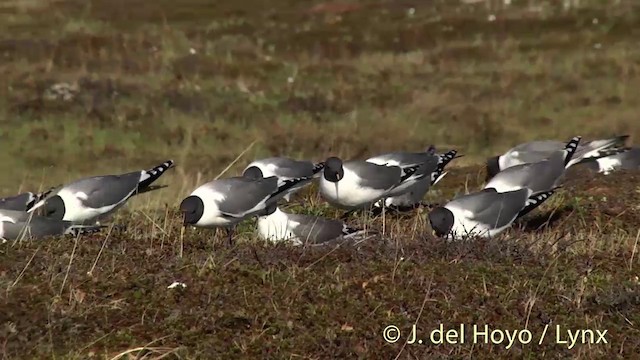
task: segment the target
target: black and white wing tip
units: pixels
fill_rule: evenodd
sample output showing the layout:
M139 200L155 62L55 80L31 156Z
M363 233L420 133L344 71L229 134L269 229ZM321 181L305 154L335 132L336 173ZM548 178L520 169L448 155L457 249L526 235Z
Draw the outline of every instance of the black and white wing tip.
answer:
M325 162L321 162L314 164L312 171L313 174L316 174L323 170L325 166Z
M525 206L518 214L518 218L523 216L527 214L533 210L538 207L543 203L557 191L562 186L558 186L548 191L538 193L533 195L527 199Z
M141 190L149 186L155 181L166 171L174 166L174 160L168 160L163 163L151 169L144 171L142 174L138 184L138 189Z
M443 178L446 173L444 171L445 167L454 159L462 156L463 155L457 156L457 150L450 150L450 151L439 156L438 164L435 171L431 175L431 185L433 186Z
M277 191L270 197L273 197L277 195L287 191L306 181L313 179L313 176L304 176L306 177L301 177L289 179L286 179L278 178L278 187Z
M575 153L581 140L581 136L575 136L566 144L564 150L567 151L567 155L565 157L565 166L569 164Z
M62 185L57 185L59 186L49 188L49 189L39 193L34 194L30 193L31 195L28 202L27 201L25 212L32 212L43 205L48 197L57 189L62 187Z

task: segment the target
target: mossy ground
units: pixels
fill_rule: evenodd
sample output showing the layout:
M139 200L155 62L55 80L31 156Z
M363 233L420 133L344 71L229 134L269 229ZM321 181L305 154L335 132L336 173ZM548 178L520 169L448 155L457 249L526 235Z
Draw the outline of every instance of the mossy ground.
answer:
M640 351L640 289L637 247L640 234L640 190L637 173L618 173L607 177L573 168L563 189L501 239L449 244L432 237L422 209L406 215L385 217L384 235L355 247L298 248L263 244L256 239L250 222L241 227L237 246L229 247L221 234L193 229L182 236L176 205L197 185L213 178L233 162L226 175L235 175L252 159L276 154L320 160L332 154L353 159L393 150L419 150L433 143L441 150L455 148L465 155L451 164L452 171L427 197L434 203L482 186L482 160L523 141L544 138L568 139L579 134L587 140L625 133L639 138L640 74L640 9L635 1L584 1L566 10L560 1L477 2L437 1L420 2L374 1L320 3L316 1L118 1L31 0L0 3L0 163L2 196L55 185L83 176L146 168L171 157L179 165L159 181L169 187L137 197L115 220L128 225L126 232L2 245L0 263L0 352L7 358L113 358L129 349L124 358L498 358L631 358ZM381 338L384 327L393 323L405 332L415 323L425 333L442 323L447 327L475 324L510 330L529 328L534 337L531 343L505 349L505 344L414 345L388 344ZM606 329L608 344L579 345L571 349L555 342L555 325L573 329ZM285 209L332 217L340 214L321 200L310 188ZM381 218L354 217L349 222L383 230ZM543 344L537 344L545 324L552 326ZM187 288L166 289L174 280L187 284Z

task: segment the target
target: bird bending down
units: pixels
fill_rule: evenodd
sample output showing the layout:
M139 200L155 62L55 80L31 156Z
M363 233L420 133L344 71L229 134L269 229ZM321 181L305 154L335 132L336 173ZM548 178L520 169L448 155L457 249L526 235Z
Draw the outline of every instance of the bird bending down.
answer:
M531 163L543 160L549 157L555 151L562 150L565 146L564 142L553 140L539 140L520 144L510 149L501 155L489 158L486 163L487 175L487 180L494 176L499 172L512 166L527 163ZM611 155L611 151L615 148L623 146L629 135L623 135L607 139L597 140L585 143L579 146L575 154L570 162L568 162L567 167L587 161L605 156Z
M614 154L585 162L585 165L589 168L605 175L608 175L612 172L619 170L640 170L640 147L632 147L628 148L624 148L622 152L617 152Z
M376 163L382 165L398 165L402 167L420 161L424 161L424 165L418 169L416 178L401 194L397 195L389 194L385 200L385 206L401 211L403 210L414 209L417 205L421 205L424 196L430 188L436 184L447 174L444 170L447 165L455 158L460 157L455 149L443 154L435 154L435 147L431 146L424 153L405 153L401 152L385 154L368 159L367 161ZM382 205L380 201L375 203L376 208ZM420 176L425 174L428 176Z
M232 238L235 225L243 220L263 213L268 206L276 203L285 196L290 189L311 178L305 177L287 180L281 180L274 176L263 178L256 178L243 176L214 180L204 184L197 188L181 202L180 209L183 215L185 226L190 225L203 228L225 228L227 232L229 243L233 244Z
M29 211L31 212L42 207L42 215L48 217L59 220L71 221L75 223L92 223L114 212L126 203L132 196L157 189L150 185L155 181L167 170L174 166L173 160L169 160L151 169L136 171L120 175L109 175L84 178L63 186L56 190L48 197L32 207Z
M283 197L289 203L291 195L308 185L312 182L314 178L319 176L324 166L323 162L315 164L313 162L304 160L297 160L285 157L271 157L251 162L244 170L242 175L246 177L259 178L275 176L282 180L292 180L300 178L308 178L307 180L301 181L295 186L289 189Z
M527 188L531 190L533 194L550 190L555 187L558 186L567 168L575 153L579 140L579 136L567 143L564 150L559 150L551 154L549 158L536 162L516 165L503 170L497 174L485 185L485 189L492 188L499 192L503 192L517 190L523 188Z
M436 208L429 213L428 217L432 228L437 236L453 240L475 237L487 238L496 236L506 230L518 218L533 210L553 194L556 189L531 195L531 190L525 188L517 190L504 192L498 192L492 188L454 198L444 206Z
M336 157L330 157L325 162L325 168L319 184L320 194L330 204L341 209L354 210L367 207L387 196L404 181L410 179L420 166L408 167L404 169L399 166L385 166L366 161L353 160L344 162Z

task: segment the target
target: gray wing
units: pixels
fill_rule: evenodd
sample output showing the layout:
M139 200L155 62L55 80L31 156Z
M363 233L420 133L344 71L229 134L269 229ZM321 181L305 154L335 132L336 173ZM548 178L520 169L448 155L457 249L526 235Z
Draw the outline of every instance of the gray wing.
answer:
M370 158L371 159L376 159L389 162L394 161L399 163L401 167L409 166L428 163L429 164L433 163L434 170L438 162L438 156L424 152L393 152L380 155Z
M411 206L421 202L428 191L431 185L429 179L424 179L419 181L410 187L406 193L396 196L392 197L392 204L398 206Z
M350 161L343 164L344 167L354 172L360 179L359 184L362 186L379 190L383 190L390 189L397 185L401 180L402 174L402 169L397 166L389 166L379 165L363 161Z
M622 147L625 143L629 136L630 135L623 135L605 139L595 140L579 145L574 158L581 160L594 157L598 157L600 151L602 151L618 147Z
M219 180L213 183L214 189L228 196L218 204L219 210L224 213L236 217L241 217L246 215L248 211L252 209L262 202L266 200L274 193L278 190L278 178L274 176L255 180L240 177L236 177Z
M28 193L23 193L13 196L0 199L0 209L16 210L21 211L26 211L29 203L35 198L34 194L27 192Z
M327 242L337 238L343 235L343 230L345 226L341 221L313 216L298 214L287 214L290 220L299 224L292 229L292 232L303 242L308 242L317 244Z
M565 144L559 141L551 140L542 140L538 141L534 141L518 145L509 150L504 154L519 160L521 163L533 163L548 158L553 153L564 148ZM517 155L512 153L517 152Z
M38 238L49 236L55 236L64 234L67 229L72 225L70 222L52 219L40 216L34 216L30 220L18 222L14 224L5 222L4 224L5 238L10 239L18 239L23 233L25 237Z
M9 239L16 239L26 232L25 236L38 237L42 237L52 235L62 235L72 224L71 222L58 220L31 214L23 211L5 210L0 210L0 216L10 218L14 222L3 221L4 238Z
M0 212L0 217L6 217L10 218L15 222L21 222L25 221L29 218L30 214L24 211L20 210L5 209L1 209Z
M564 151L556 151L549 159L536 162L518 165L508 168L498 173L495 177L491 179L487 187L491 187L492 183L504 182L510 184L515 187L526 188L530 189L534 193L549 190L555 186L563 174L565 169L564 164Z
M314 165L312 162L303 160L297 160L289 158L283 157L277 157L268 159L270 163L271 163L277 166L277 168L274 172L278 177L287 178L293 178L308 177L313 175Z
M120 175L114 175L100 176L82 179L63 187L63 188L74 192L83 192L89 197L81 202L86 206L92 208L99 208L119 203L125 200L137 190L138 184L141 175L138 171Z
M470 218L481 223L490 225L494 228L502 227L511 223L525 206L529 195L529 189L523 189L501 193L496 192L494 189L486 189L481 191L463 196L453 200L448 204L462 210L471 211L474 215Z

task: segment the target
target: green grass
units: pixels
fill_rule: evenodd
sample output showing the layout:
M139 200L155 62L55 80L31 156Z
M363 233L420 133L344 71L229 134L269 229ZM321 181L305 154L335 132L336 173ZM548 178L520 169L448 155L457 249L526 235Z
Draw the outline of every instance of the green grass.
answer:
M575 170L563 190L528 218L528 222L497 240L450 245L431 237L424 211L386 219L384 235L360 246L317 249L265 245L255 239L252 222L242 225L237 246L227 247L222 235L194 229L181 238L177 204L198 185L213 178L249 149L223 176L236 175L254 158L281 155L320 160L332 155L356 159L393 150L420 150L431 144L465 154L451 163L452 172L426 198L437 203L481 186L484 175L478 164L520 142L544 138L567 139L580 134L586 140L624 133L639 138L640 76L640 9L634 1L581 1L579 7L564 10L560 1L514 1L510 7L498 1L476 4L439 0L422 3L363 1L324 3L309 1L114 1L5 1L0 6L0 173L0 196L61 184L79 177L147 168L171 157L178 166L159 181L169 187L134 199L116 220L129 224L128 233L103 234L77 240L61 239L3 245L0 257L0 348L7 358L111 358L130 349L129 358L310 358L542 358L629 358L638 352L638 233L640 194L637 173L602 177ZM495 328L532 330L533 343L506 348L498 345L419 345L387 344L382 340L382 328L393 323L405 331L414 323L425 332L438 326L487 325ZM542 345L536 343L549 320L552 326L608 330L609 344L580 345L570 350L553 342L550 334ZM311 190L301 195L287 210L331 217L340 215ZM382 219L352 218L353 224L382 229ZM52 85L65 83L67 101L51 92ZM184 290L166 288L175 280L188 284ZM552 215L552 224L534 232ZM145 345L154 351L132 351Z

